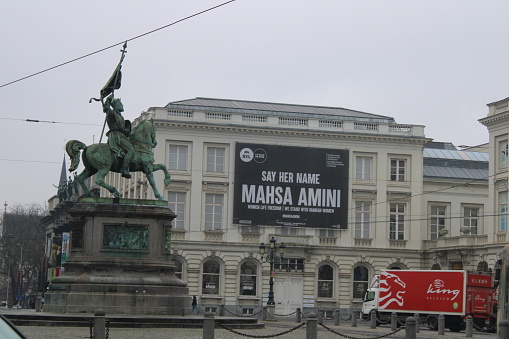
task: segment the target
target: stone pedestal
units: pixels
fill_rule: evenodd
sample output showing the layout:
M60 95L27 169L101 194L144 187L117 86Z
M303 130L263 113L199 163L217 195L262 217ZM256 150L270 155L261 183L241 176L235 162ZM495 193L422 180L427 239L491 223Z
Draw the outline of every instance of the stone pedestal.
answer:
M190 313L191 298L185 283L175 276L175 264L170 260L171 222L176 216L167 206L166 202L147 200L118 200L99 198L81 200L69 211L72 218L71 253L69 260L63 264L64 270L60 276L53 279L50 285L50 289L45 295L44 311L63 313L93 313L98 309L104 310L106 314L133 314L184 315Z

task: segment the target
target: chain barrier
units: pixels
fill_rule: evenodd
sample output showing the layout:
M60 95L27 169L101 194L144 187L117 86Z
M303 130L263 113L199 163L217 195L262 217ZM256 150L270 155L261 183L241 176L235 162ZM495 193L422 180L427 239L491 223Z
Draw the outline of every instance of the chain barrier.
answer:
M330 332L345 338L350 339L374 339L385 338L390 336L394 334L399 332L399 331L403 330L403 327L399 328L396 330L386 334L380 336L372 337L355 337L340 333L330 328L323 324L318 324L320 325Z
M389 320L384 321L380 319L379 318L375 312L375 317L377 322L381 324L386 324L390 323L391 319L390 321L390 317Z
M94 339L94 333L93 329L94 329L95 320L93 319L91 319L89 323L89 329L90 339ZM105 339L109 339L110 324L110 320L106 320L105 322L106 328L105 327L106 332L105 335Z
M306 324L307 323L302 323L295 327L285 331L276 334L268 335L254 335L242 333L227 327L219 323L217 323L218 326L234 334L246 337L253 338L272 338L288 334L300 328Z
M329 318L325 316L324 315L323 320L329 320L327 321L335 319L335 314L333 314L333 316Z
M227 309L225 307L224 310L225 311L230 314L238 317L253 317L259 314L263 311L263 309L260 311L251 315L238 315L234 313L233 313Z
M472 322L473 326L473 328L477 330L477 331L484 332L491 332L497 328L497 326L496 325L488 328L482 327L477 326L474 322Z
M341 316L341 314L339 314L340 319L344 321L350 321L352 318L352 314L350 314L350 316L346 319Z
M297 311L295 311L291 313L286 315L276 314L275 315L275 316L284 317L290 316L296 314Z

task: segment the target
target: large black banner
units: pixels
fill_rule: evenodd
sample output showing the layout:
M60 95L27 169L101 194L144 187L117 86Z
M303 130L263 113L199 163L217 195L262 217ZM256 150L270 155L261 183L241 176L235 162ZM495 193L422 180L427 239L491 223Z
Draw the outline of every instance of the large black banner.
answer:
M347 229L348 203L348 182L349 152L345 150L269 145L237 143L236 148L234 196L234 209L233 213L234 223L242 225L282 226Z

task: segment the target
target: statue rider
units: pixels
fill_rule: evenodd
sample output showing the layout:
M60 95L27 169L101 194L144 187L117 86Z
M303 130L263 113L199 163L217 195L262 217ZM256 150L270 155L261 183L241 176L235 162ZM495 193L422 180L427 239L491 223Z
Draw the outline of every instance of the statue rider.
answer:
M125 120L121 114L124 110L123 104L119 98L114 98L113 94L107 97L107 98L103 104L103 110L106 115L106 121L110 130L106 134L108 137L108 144L113 152L117 154L119 158L123 158L123 163L120 172L124 178L131 178L129 171L129 167L134 155L134 148L129 138L131 131L131 124L129 120Z

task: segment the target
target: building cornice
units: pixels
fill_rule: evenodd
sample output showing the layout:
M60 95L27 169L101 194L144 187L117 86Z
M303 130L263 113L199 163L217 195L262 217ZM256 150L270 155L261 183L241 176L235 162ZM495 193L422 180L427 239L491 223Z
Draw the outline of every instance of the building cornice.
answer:
M154 119L154 125L162 127L171 128L200 130L208 130L243 133L266 134L290 136L303 137L309 137L335 139L348 140L353 140L393 142L424 145L432 140L431 138L419 137L400 137L391 135L362 133L336 133L329 131L325 132L311 129L302 130L268 127L257 128L259 127L235 125L232 124L226 125L206 123L191 123Z

